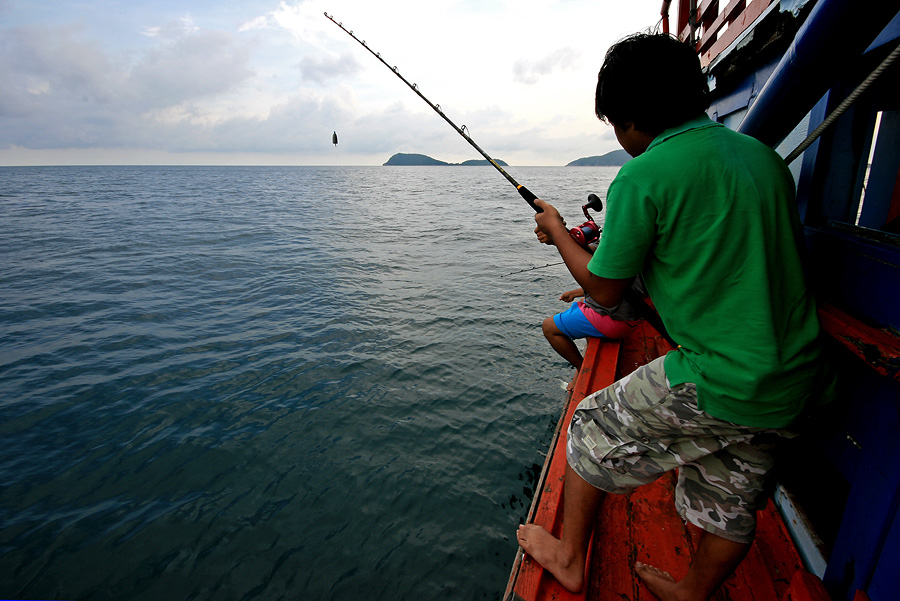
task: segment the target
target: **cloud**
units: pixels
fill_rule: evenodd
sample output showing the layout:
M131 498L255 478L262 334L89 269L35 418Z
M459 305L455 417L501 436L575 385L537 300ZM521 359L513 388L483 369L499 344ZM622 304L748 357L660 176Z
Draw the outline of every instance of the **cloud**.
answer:
M341 139L342 149L349 152L384 153L388 156L404 148L408 151L424 152L431 139L436 136L445 140L457 135L430 114L412 113L399 102L371 113L361 112L353 92L346 88L337 93L323 94L311 89L302 89L284 101L272 107L266 115L260 117L234 116L207 129L193 124L167 124L164 129L154 133L162 139L176 138L178 147L191 150L230 152L235 151L289 153L311 152L324 153L332 151L332 131L337 131Z
M570 48L561 48L536 61L517 60L514 65L513 72L515 81L529 85L537 83L541 77L560 70L569 71L574 69L581 54Z
M6 30L0 38L0 117L0 147L19 146L33 148L131 145L138 139L155 138L150 132L161 121L185 121L185 115L208 117L211 109L201 106L206 101L226 102L222 96L234 91L254 76L248 65L248 52L228 33L217 31L199 31L190 27L183 28L181 37L163 40L131 64L113 58L94 42L79 40L80 30L73 27L24 27Z
M146 12L131 16L113 35L107 28L92 29L92 21L63 17L58 22L82 25L0 27L0 156L65 149L77 160L82 148L87 158L94 149L139 153L215 155L304 156L304 161L382 162L395 152L419 152L454 161L477 157L464 140L353 42L325 21L316 2L272 2L261 18L250 8L240 15L238 32L204 27L211 22L227 27L235 21L206 16L198 5L190 5L197 19L180 12L163 16L146 28ZM579 156L602 153L594 148L603 132L575 125L577 114L592 116L591 105L573 110L562 101L571 96L588 98L592 91L564 88L563 72L574 71L580 55L560 39L541 48L530 46L534 57L514 63L514 73L498 74L491 66L477 70L470 67L482 59L461 52L452 56L423 51L411 56L410 49L432 42L438 48L446 46L438 35L385 21L380 28L376 8L365 6L374 13L352 18L379 39L379 49L401 58L409 73L432 74L429 81L419 80L432 101L441 101L454 123L467 125L472 136L493 156L509 160L551 152ZM510 84L512 74L518 83L533 84L543 77L554 76L551 94L523 94ZM331 144L332 130L340 134L340 149ZM453 74L458 67L468 69L464 78ZM445 18L454 36L458 37L456 25ZM514 57L504 54L502 62L509 64ZM392 49L390 39L403 37Z
M354 74L361 71L362 67L353 55L345 53L338 57L306 56L302 58L298 66L304 80L322 84L329 79Z
M399 103L367 115L362 110L351 86L337 86L326 93L309 87L296 89L287 97L269 96L249 64L249 50L228 32L182 29L180 36L154 36L152 49L120 59L94 42L79 39L82 31L76 28L27 27L4 30L0 39L0 149L103 148L138 148L176 152L245 152L278 153L327 152L332 150L331 131L340 130L344 144L358 152L382 152L389 156L395 146L407 148L417 144L416 135L421 132L424 144L436 129L443 136L440 122L429 115L411 115ZM335 57L313 55L297 64L305 80L318 83L338 74L350 74L362 69L357 60L349 54Z
M426 152L434 140L446 140L455 135L433 115L418 108L412 112L400 101L386 106L367 98L363 109L354 86L333 84L340 77L351 80L364 68L352 50L339 54L315 47L295 63L304 84L286 83L287 64L257 62L257 67L251 66L251 50L260 50L259 37L198 28L189 17L142 30L143 45L127 52L102 46L97 40L85 39L84 28L37 26L0 30L0 149L103 148L141 148L153 151L295 153L332 152L331 131L340 131L344 148L360 153ZM263 21L252 20L245 23L245 29L264 27L297 34L299 25L289 19L295 11L284 3Z
M117 70L98 46L92 43L78 40L76 28L33 28L9 28L0 38L0 81L4 82L0 89L0 117L20 117L39 116L45 112L71 108L75 106L100 106L108 104L116 96Z
M304 39L309 37L311 12L309 5L304 6L302 0L298 4L290 5L283 0L276 9L254 18L241 25L237 31L243 32L255 30L280 29L288 31L297 39Z
M262 30L268 28L270 19L268 15L263 15L254 18L247 22L241 25L238 29L239 32L244 32L258 30Z
M187 101L222 93L233 89L253 75L248 65L249 54L246 49L235 43L234 37L225 32L211 31L190 34L165 44L153 50L131 70L128 79L129 91L137 96L135 105L154 108L176 105Z
M153 38L158 38L175 39L184 35L197 32L200 28L195 25L193 19L189 14L177 20L171 21L163 26L147 26L141 32L142 35Z

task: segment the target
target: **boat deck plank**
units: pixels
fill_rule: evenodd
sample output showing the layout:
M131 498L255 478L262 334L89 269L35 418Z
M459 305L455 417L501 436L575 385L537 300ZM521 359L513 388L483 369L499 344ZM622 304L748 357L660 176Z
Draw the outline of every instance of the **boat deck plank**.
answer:
M558 430L551 447L551 453L545 466L543 480L540 484L539 499L530 521L541 526L559 538L561 534L562 520L562 493L566 461L566 433ZM586 350L584 365L577 375L573 392L568 399L561 425L570 422L579 401L592 392L602 388L614 381L618 362L619 344L590 344ZM529 558L525 557L521 563L515 585L515 593L520 599L573 601L584 599L584 594L572 594L559 585L555 579Z

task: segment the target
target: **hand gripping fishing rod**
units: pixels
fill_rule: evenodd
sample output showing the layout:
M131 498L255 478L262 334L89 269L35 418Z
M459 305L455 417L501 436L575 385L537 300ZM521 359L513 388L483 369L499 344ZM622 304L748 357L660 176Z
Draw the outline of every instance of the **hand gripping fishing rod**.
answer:
M440 106L433 103L421 93L415 83L411 83L400 74L396 66L391 67L381 56L378 52L373 51L365 42L354 35L353 31L347 29L339 22L326 12L325 16L365 48L400 79L448 123L452 127L515 187L523 198L537 214L543 211L533 202L538 198L525 187L519 183L510 175L469 136L464 125L460 127L444 114Z

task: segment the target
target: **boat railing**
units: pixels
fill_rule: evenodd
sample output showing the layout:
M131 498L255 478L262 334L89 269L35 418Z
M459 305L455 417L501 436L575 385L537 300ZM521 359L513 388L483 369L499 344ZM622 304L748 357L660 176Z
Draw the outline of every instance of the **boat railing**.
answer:
M733 42L776 0L731 0L726 2L718 0L679 0L676 32L680 39L694 44L701 60L701 64L705 67ZM664 2L662 14L664 21L664 28L668 30L667 17L669 2Z

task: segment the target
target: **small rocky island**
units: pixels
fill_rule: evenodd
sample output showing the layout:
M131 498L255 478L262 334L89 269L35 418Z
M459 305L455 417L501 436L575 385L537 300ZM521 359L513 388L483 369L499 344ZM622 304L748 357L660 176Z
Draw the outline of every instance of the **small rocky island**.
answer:
M423 154L413 154L399 153L393 155L387 162L382 165L387 166L488 166L491 164L486 160L468 160L461 163L450 163L438 160ZM509 166L504 161L497 159L497 164L501 166Z
M632 157L624 150L621 149L609 152L603 155L587 157L578 159L567 164L567 166L622 166Z
M491 166L487 160L468 160L461 163L448 163L423 154L396 153L382 166ZM620 149L601 155L581 158L570 162L565 166L622 166L631 158L626 151ZM508 166L507 162L497 159L497 164L504 167Z

